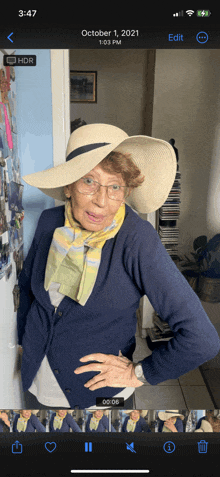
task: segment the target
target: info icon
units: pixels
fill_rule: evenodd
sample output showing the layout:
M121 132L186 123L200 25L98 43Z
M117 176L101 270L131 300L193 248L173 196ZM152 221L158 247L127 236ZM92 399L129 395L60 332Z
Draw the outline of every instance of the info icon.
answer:
M175 444L171 441L167 441L163 446L163 448L166 453L170 453L174 452L175 448Z

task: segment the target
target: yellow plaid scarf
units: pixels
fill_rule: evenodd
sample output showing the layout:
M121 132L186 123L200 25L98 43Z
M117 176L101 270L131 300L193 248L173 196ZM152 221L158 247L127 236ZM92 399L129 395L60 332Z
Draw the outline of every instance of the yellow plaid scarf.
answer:
M66 417L67 413L67 412L66 410L65 416L61 417L58 414L58 412L56 412L56 416L54 418L53 425L54 429L61 429L63 423L63 419Z
M135 420L130 418L127 423L127 424L126 428L127 432L134 432L136 425L136 424L139 420L140 417L139 417Z
M24 418L20 412L20 417L18 419L17 424L17 428L18 432L24 432L26 431L27 423L30 418Z
M85 230L75 221L72 215L71 203L66 200L65 207L65 222L64 227L57 228L54 233L48 256L45 275L44 287L47 292L52 281L61 284L59 292L71 298L84 306L92 292L96 280L101 259L102 248L107 240L115 236L123 223L125 214L125 204L120 206L115 216L111 225L102 230L97 232L93 232ZM88 249L85 257L84 250L84 244Z
M103 415L99 418L97 418L93 416L90 421L90 422L89 426L90 430L97 430L100 420L102 419Z

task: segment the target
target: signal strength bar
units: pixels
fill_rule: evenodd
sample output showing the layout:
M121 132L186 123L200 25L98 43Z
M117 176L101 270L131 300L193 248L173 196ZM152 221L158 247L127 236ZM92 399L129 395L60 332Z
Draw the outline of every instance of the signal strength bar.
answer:
M184 11L183 10L179 12L173 14L174 17L177 17L184 16Z

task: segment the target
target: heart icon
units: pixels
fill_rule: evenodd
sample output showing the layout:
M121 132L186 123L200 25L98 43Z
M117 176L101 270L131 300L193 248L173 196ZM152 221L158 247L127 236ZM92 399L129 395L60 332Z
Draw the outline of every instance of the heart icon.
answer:
M45 445L46 450L49 452L53 452L56 448L56 443L54 442L46 442Z

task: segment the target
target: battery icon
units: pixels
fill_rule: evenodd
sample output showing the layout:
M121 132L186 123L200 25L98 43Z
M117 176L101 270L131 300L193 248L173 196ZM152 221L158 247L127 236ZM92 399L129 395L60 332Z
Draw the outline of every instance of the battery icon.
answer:
M209 17L211 13L209 10L198 10L197 12L197 16L200 17Z

